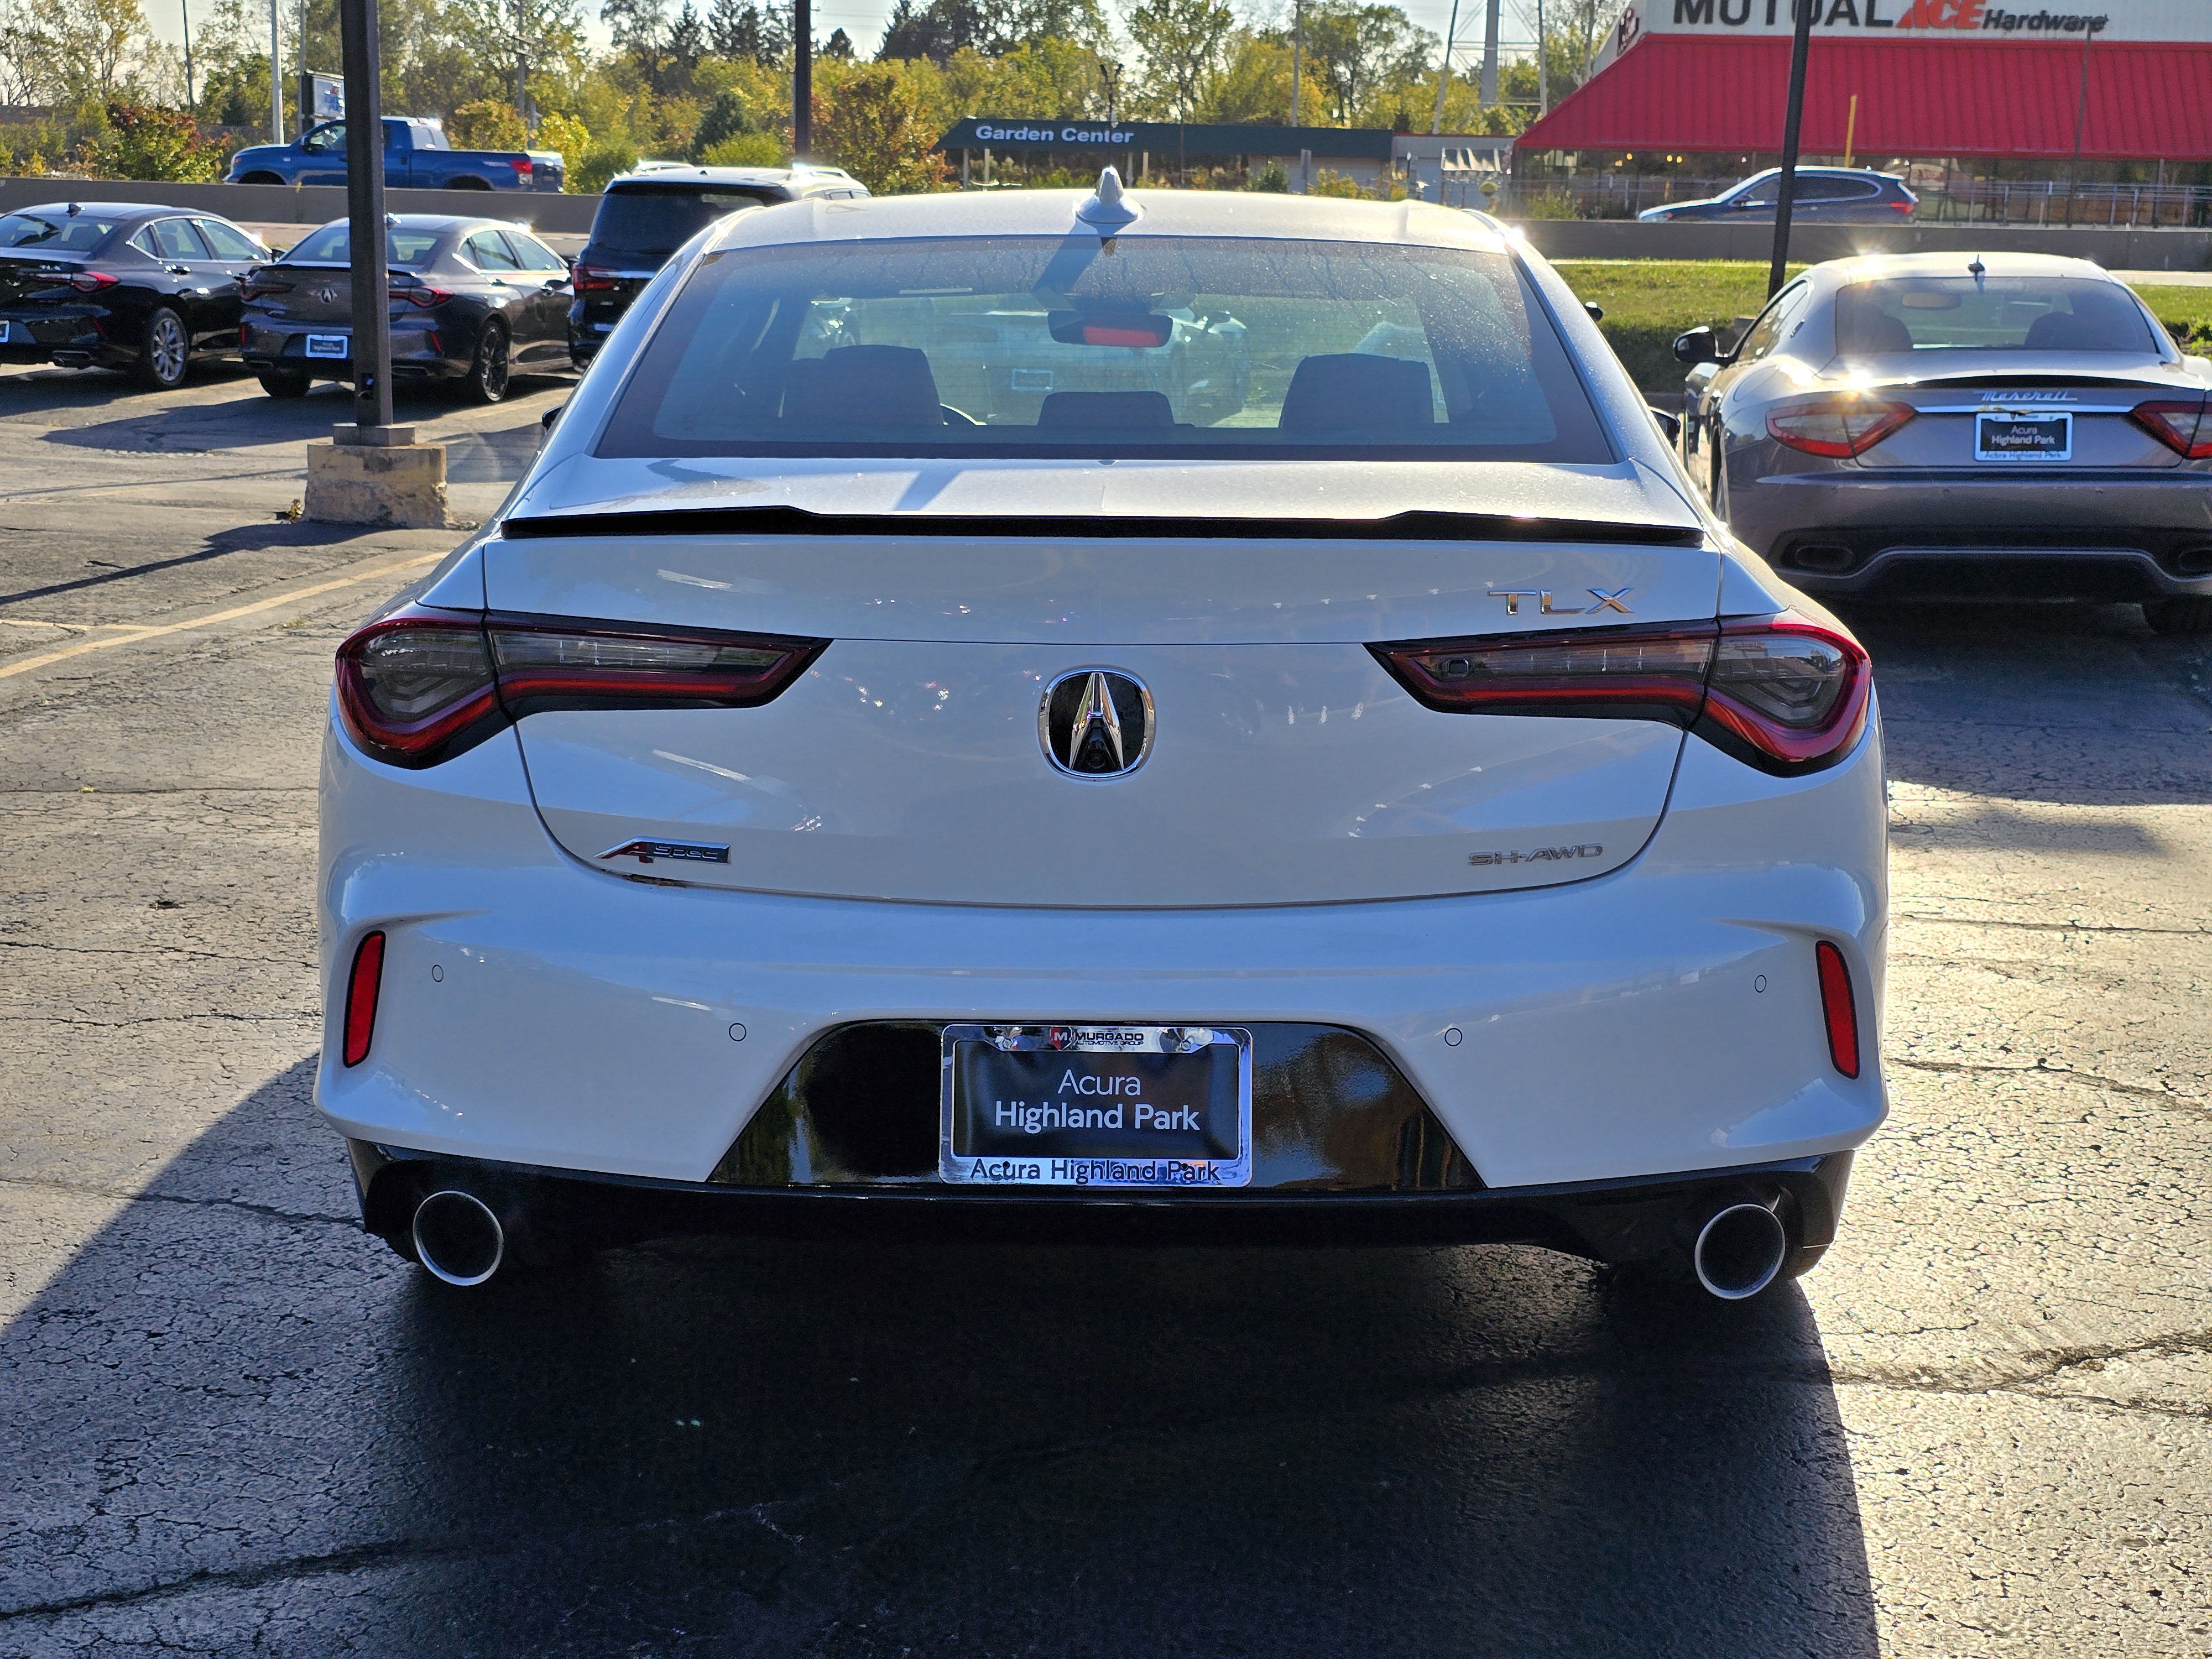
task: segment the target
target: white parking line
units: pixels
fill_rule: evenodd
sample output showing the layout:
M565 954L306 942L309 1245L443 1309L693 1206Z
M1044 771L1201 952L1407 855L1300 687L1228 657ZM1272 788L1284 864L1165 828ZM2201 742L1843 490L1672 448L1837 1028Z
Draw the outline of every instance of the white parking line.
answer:
M53 651L0 666L0 678L6 678L88 653L148 639L206 627L279 607L355 585L434 564L447 556L433 554L383 565L210 615L176 623L149 626L127 626L127 629L102 639L80 641Z

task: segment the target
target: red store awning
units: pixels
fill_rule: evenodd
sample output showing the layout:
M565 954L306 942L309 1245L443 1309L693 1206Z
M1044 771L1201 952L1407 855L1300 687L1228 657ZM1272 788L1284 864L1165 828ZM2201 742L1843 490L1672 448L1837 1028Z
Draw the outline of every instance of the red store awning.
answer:
M2081 44L1999 41L1863 41L1814 34L1808 61L1802 149L1809 156L1842 154L1851 95L1859 97L1852 149L1860 158L2069 157L2073 155L2084 56ZM1649 33L1519 137L1516 149L1778 153L1784 128L1790 41L1785 37L1729 39ZM2088 47L2088 97L2080 151L2086 159L2212 161L2212 44L2112 42Z

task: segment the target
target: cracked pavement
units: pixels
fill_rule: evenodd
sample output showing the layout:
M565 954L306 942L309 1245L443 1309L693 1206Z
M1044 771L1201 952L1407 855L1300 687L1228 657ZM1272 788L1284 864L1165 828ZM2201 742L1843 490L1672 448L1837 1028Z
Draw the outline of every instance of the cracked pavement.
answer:
M1861 1158L1840 1242L1810 1279L1741 1310L1666 1298L1543 1251L1164 1252L684 1242L613 1253L576 1275L448 1295L358 1231L344 1159L308 1103L320 1011L310 915L316 749L331 647L356 618L454 538L277 523L298 485L300 442L344 413L335 393L281 407L219 371L167 401L97 376L1 374L0 609L0 1654L385 1655L1451 1654L1954 1659L2212 1654L2212 1304L2205 1193L2211 1171L2212 750L2204 647L2149 636L2130 609L1934 607L1854 617L1875 652L1893 763L1895 893L1887 1053L1894 1116ZM457 511L487 512L528 453L550 385L493 411L403 410L467 442ZM201 626L201 619L319 586L317 594ZM61 643L100 648L9 675Z

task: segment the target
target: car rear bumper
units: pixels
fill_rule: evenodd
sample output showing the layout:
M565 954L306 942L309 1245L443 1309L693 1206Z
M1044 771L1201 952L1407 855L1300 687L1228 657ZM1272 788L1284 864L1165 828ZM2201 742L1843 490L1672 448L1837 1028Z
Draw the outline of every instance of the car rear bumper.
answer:
M1729 488L1731 527L1796 586L1812 593L1876 597L2069 598L2130 600L2212 593L2212 473L2178 468L2156 474L2079 474L2066 477L1947 473L1926 477L1844 471L1790 474Z
M351 363L344 359L309 358L306 353L308 335L349 334L349 324L316 325L249 319L241 332L241 355L247 366L260 373L304 374L316 379L349 380ZM420 380L453 378L466 374L471 365L471 350L462 350L458 331L431 326L394 326L392 332L392 361L394 377ZM473 336L465 343L473 349Z
M606 1248L665 1236L733 1235L890 1241L968 1239L1050 1243L1252 1246L1532 1244L1612 1262L1649 1261L1686 1253L1703 1220L1729 1203L1753 1202L1777 1208L1793 1248L1820 1249L1834 1240L1854 1156L1848 1151L1762 1164L1638 1178L1419 1195L1379 1194L1060 1195L850 1188L793 1191L646 1180L417 1154L356 1139L347 1142L365 1229L385 1237L403 1237L416 1205L428 1193L453 1187L480 1195L524 1241Z
M823 1035L854 1023L984 1020L1323 1025L1357 1034L1395 1069L1486 1188L1583 1183L1789 1160L1856 1148L1885 1115L1878 1052L1886 912L1886 823L1878 724L1843 764L1803 779L1769 779L1693 739L1686 744L1668 815L1638 858L1612 875L1551 887L1463 897L1205 910L1072 910L802 898L616 876L563 853L538 821L512 733L422 773L367 760L335 731L324 749L320 900L327 1022L317 1101L348 1139L455 1158L647 1180L707 1183ZM1851 968L1866 1064L1856 1079L1833 1070L1820 1018L1814 943L1836 941ZM341 1064L347 974L356 946L371 928L387 936L374 1044L360 1066ZM1319 1146L1362 1091L1338 1083L1321 1091ZM872 1189L959 1193L901 1173ZM890 1099L885 1112L933 1113L934 1095ZM804 1170L775 1179L820 1184Z

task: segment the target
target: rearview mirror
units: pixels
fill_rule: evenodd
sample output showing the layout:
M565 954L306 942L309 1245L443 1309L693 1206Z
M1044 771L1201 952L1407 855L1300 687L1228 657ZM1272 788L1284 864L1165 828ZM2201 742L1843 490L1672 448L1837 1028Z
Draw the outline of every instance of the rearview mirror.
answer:
M1678 361L1689 365L1721 362L1723 356L1712 330L1709 325L1700 325L1677 337L1673 343L1673 353Z

